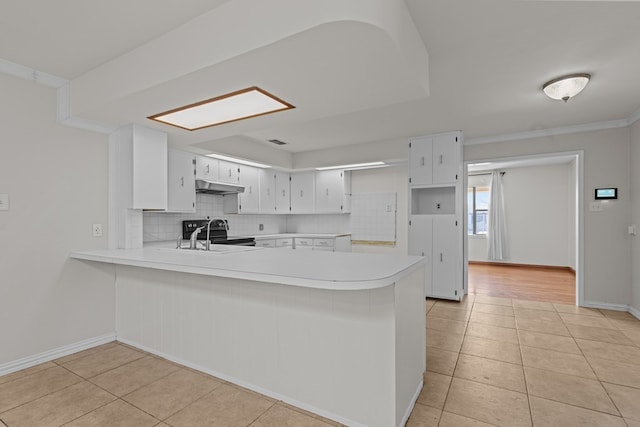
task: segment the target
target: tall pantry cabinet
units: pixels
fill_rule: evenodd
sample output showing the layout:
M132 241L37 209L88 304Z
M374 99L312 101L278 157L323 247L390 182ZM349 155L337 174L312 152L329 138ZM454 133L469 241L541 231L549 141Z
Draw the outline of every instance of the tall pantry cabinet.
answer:
M447 133L411 138L409 144L409 255L426 256L427 266L425 277L425 296L429 297L456 300L460 300L463 295L463 236L464 227L463 215L462 132L457 131Z

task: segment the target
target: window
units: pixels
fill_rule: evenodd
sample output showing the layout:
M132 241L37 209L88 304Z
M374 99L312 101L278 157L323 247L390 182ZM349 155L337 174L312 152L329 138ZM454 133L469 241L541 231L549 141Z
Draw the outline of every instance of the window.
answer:
M488 215L488 210L490 194L490 187L484 186L468 187L468 235L487 235Z

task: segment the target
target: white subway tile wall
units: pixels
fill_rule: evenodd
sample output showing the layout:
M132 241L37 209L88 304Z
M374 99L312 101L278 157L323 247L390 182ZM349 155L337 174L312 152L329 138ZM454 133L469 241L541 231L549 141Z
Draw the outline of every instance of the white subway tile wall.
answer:
M251 215L223 214L223 196L196 194L196 213L143 212L143 238L144 242L176 240L182 233L182 220L203 219L207 217L227 219L229 223L229 236L254 236L264 234L293 233L350 233L350 215L342 214L274 215L270 214L260 215ZM263 226L263 230L258 229L261 223Z

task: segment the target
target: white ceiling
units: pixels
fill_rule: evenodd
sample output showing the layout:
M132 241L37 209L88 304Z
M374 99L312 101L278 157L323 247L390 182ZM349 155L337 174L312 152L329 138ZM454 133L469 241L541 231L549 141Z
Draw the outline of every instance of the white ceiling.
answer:
M71 113L77 118L96 121L115 127L134 122L168 131L172 145L234 154L234 147L241 146L257 160L276 160L280 152L285 155L377 141L404 141L411 136L462 129L467 139L629 118L640 110L640 2L465 0L322 0L180 0L99 1L95 0L0 0L0 58L72 81ZM295 105L295 110L191 132L151 123L146 116L256 84ZM571 72L590 72L594 77L585 91L567 103L549 100L540 90L544 81ZM289 144L277 148L265 140L276 138Z

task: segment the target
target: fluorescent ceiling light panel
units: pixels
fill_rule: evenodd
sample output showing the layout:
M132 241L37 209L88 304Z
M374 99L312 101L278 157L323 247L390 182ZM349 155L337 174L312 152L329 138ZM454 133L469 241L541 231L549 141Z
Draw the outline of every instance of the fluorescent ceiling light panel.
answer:
M337 166L319 167L315 169L318 170L324 170L341 169L345 169L366 168L371 167L382 166L386 163L379 161L378 162L374 162L355 164L341 165Z
M206 156L210 157L215 158L222 160L238 163L250 166L252 166L260 168L271 168L271 166L263 164L242 159L240 159L228 156L216 154L209 154Z
M150 119L191 131L263 115L295 108L294 106L257 87L251 87L175 109L148 117Z

